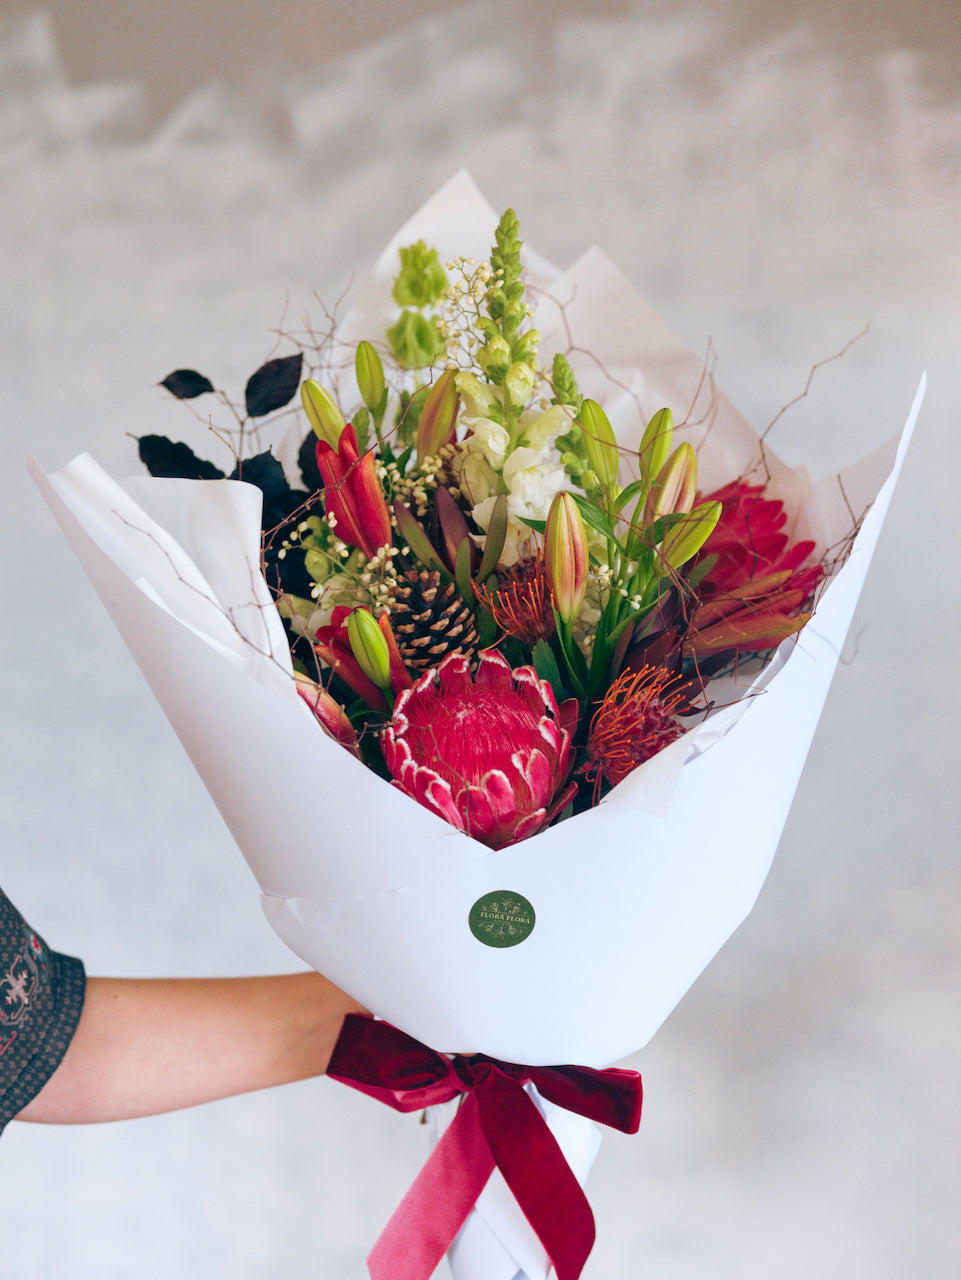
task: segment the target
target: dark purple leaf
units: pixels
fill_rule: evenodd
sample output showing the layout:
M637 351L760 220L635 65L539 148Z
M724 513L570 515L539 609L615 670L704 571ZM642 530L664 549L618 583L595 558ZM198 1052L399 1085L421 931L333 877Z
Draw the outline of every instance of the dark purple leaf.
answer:
M179 369L174 371L162 380L160 384L174 396L181 399L191 399L214 390L212 383L203 375L193 369Z
M295 490L291 487L281 465L269 450L238 464L230 478L253 484L261 490L264 499L263 512L263 530L270 530L284 523L291 513L307 501L308 495L305 491Z
M158 435L146 435L138 440L140 459L152 476L163 478L206 479L223 479L225 474L208 461L198 458L186 444L173 442L166 437Z
M268 361L251 376L245 388L246 412L251 417L262 417L288 404L299 387L303 355L298 353L293 356Z
M298 463L305 488L312 493L324 487L323 478L316 461L316 449L318 438L312 430L304 440L298 453Z

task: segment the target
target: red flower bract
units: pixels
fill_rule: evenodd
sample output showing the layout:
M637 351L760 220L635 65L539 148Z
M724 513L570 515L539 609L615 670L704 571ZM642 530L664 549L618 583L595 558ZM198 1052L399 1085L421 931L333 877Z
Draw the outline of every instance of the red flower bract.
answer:
M466 834L497 850L534 834L550 821L570 796L556 794L567 773L570 739L565 708L559 710L549 685L539 679L531 666L513 670L499 652L483 652L475 678L471 677L468 660L458 655L449 656L398 697L392 722L381 735L384 757L397 787Z
M813 541L792 542L784 529L787 522L787 513L781 500L764 497L764 486L734 481L707 495L698 495L698 501L719 501L722 505L722 513L717 525L701 548L700 559L713 555L718 557L701 584L722 594L741 587L747 582L790 570L790 588L802 591L804 598L811 594L823 574L820 566L805 564L816 547Z

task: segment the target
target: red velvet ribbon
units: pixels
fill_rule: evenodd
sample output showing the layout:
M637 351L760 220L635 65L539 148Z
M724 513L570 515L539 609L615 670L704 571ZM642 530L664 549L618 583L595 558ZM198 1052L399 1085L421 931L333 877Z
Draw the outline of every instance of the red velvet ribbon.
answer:
M328 1075L402 1112L412 1112L465 1094L463 1103L367 1258L371 1280L429 1280L465 1221L495 1167L499 1169L551 1261L559 1280L577 1280L595 1240L594 1219L587 1200L541 1113L523 1087L530 1081L544 1098L561 1107L629 1134L639 1129L642 1092L638 1073L617 1069L599 1071L579 1066L530 1067L479 1056L447 1058L388 1024L362 1015L348 1015L328 1068Z

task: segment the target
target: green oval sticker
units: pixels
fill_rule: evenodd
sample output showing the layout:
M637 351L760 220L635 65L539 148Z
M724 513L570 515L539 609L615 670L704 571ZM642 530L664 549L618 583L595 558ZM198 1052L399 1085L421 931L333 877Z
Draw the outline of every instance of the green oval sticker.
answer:
M474 937L484 945L500 948L512 947L524 941L531 933L535 924L535 914L532 904L521 895L512 891L500 891L486 894L475 902L469 913L469 926Z

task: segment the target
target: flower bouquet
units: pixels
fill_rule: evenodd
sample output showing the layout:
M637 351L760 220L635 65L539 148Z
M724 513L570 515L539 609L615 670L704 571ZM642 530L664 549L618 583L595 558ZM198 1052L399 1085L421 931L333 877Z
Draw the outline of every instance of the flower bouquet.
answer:
M371 1261L373 1275L425 1280L449 1245L458 1277L577 1276L593 1235L580 1190L598 1143L585 1114L632 1129L638 1113L607 1066L644 1045L755 902L780 835L908 441L921 393L899 444L818 485L780 461L716 390L712 380L597 249L563 273L522 248L512 214L498 220L465 174L457 175L393 238L342 324L254 373L237 416L233 477L164 438L144 437L140 451L152 474L117 484L85 456L38 482L256 875L268 921L290 948L391 1024L361 1020L330 1070L401 1110L429 1105L436 1152ZM306 421L270 450L249 446L273 418L289 418L299 388ZM216 393L202 374L180 369L164 382L182 400Z

